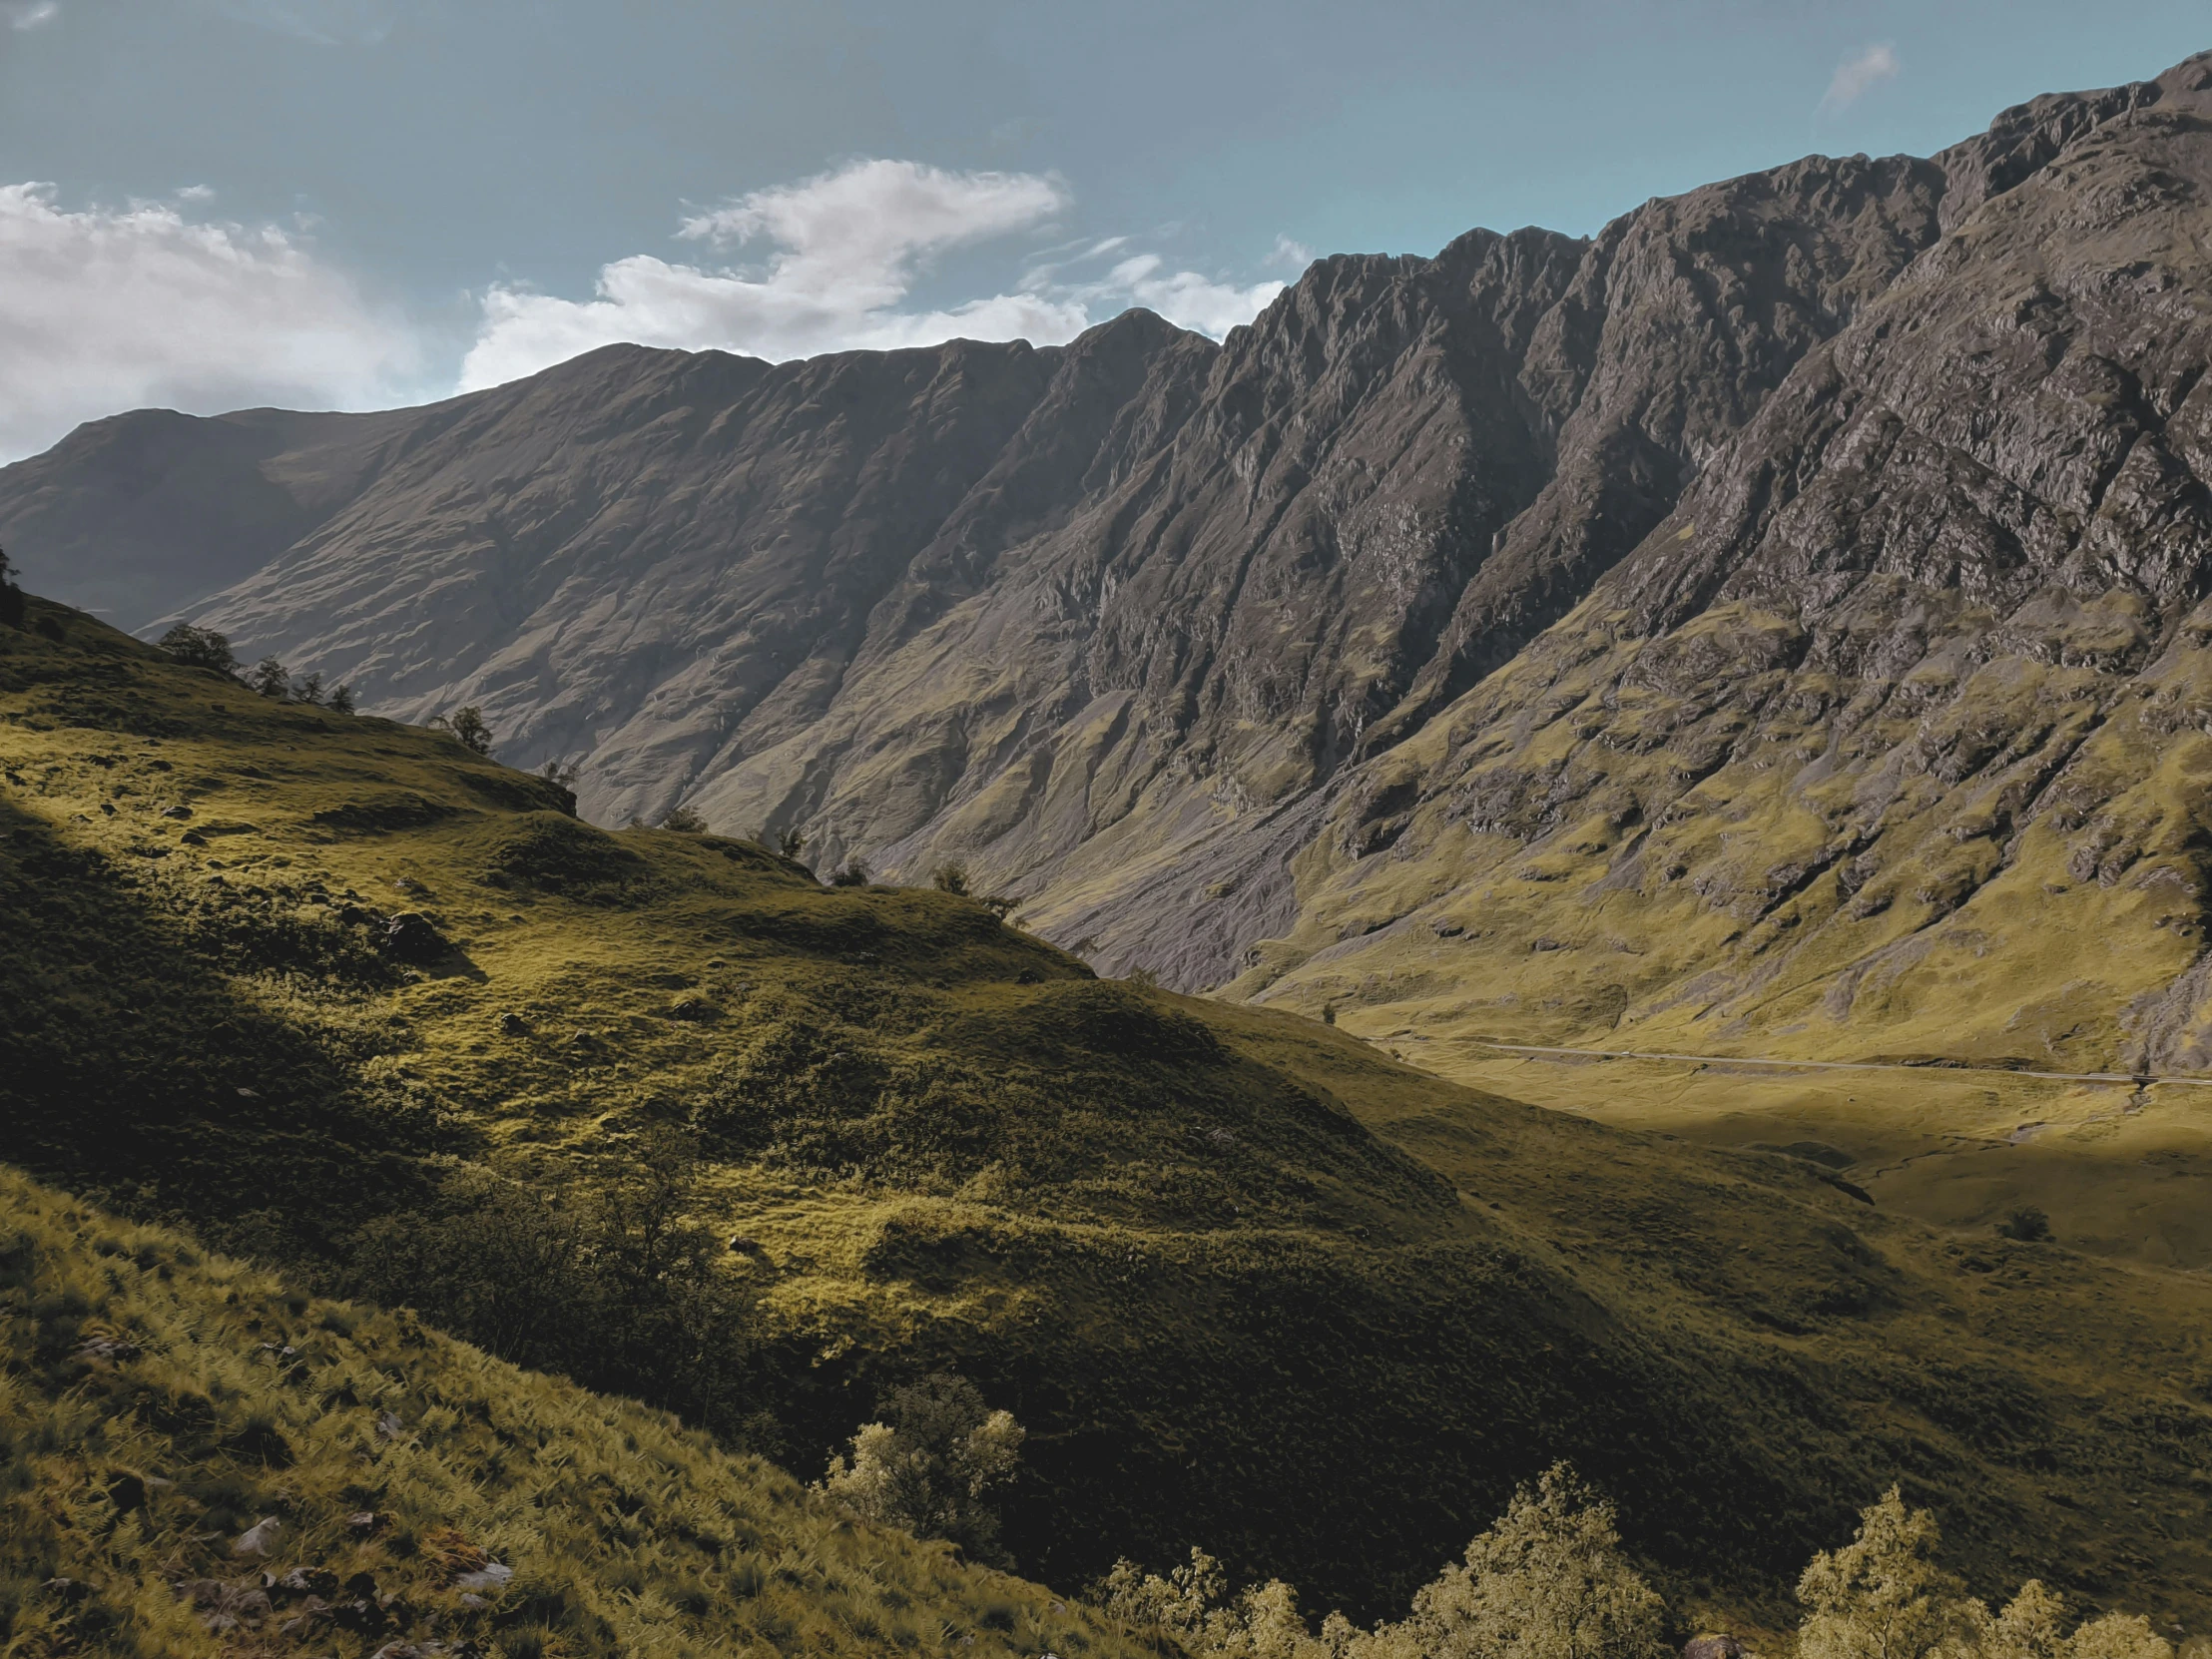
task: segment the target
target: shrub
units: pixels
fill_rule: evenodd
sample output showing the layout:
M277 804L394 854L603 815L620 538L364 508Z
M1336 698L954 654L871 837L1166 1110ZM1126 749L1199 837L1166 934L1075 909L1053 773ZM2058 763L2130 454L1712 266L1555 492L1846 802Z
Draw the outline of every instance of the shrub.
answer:
M988 1409L974 1384L961 1377L941 1374L893 1390L883 1411L886 1420L863 1424L850 1439L850 1463L840 1456L830 1459L825 1488L861 1518L904 1528L918 1537L949 1539L980 1560L1004 1561L998 1542L998 1516L987 1495L1008 1482L1017 1471L1024 1431L1009 1411Z
M261 659L245 676L250 688L262 695L279 701L286 700L290 690L290 676L282 663L273 655Z
M479 707L466 704L447 715L435 716L428 724L432 729L444 732L472 753L482 757L490 757L496 740Z
M956 861L949 861L936 866L932 873L932 883L937 890L960 896L967 896L970 890L965 865Z
M227 637L219 632L180 622L170 629L158 643L160 648L181 664L232 674L237 671L238 663Z
M1940 1532L1931 1511L1908 1509L1894 1485L1880 1502L1863 1511L1859 1530L1852 1543L1836 1551L1819 1553L1802 1576L1797 1595L1810 1610L1801 1627L1798 1646L1801 1659L1919 1659L1939 1653L1962 1629L1962 1584L1936 1564Z
M13 565L4 551L0 549L0 624L19 630L23 628L27 605L25 593L15 581Z
M869 874L863 862L855 856L832 873L830 884L836 887L860 887L868 884Z
M1996 1225L1995 1231L2001 1237L2024 1243L2049 1242L2054 1236L2046 1213L2038 1207L2025 1206L2014 1210Z
M687 805L678 805L662 819L660 829L682 833L703 834L708 831L708 823L700 813Z
M1557 1464L1532 1488L1519 1487L1502 1517L1468 1545L1465 1556L1416 1593L1408 1619L1364 1632L1339 1613L1324 1621L1318 1638L1310 1633L1291 1586L1276 1580L1230 1595L1218 1562L1194 1547L1189 1564L1161 1579L1123 1561L1098 1585L1093 1598L1125 1622L1162 1628L1187 1652L1209 1659L1660 1659L1664 1604L1621 1552L1612 1507L1589 1490L1566 1464Z

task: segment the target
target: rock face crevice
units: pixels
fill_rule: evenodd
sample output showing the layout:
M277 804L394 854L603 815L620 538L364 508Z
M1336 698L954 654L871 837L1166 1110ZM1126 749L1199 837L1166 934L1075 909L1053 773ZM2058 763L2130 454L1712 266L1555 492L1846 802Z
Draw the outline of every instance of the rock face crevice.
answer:
M180 613L357 688L369 706L410 719L476 702L513 760L580 759L585 813L612 823L689 802L729 833L804 829L816 855L910 879L947 857L1103 967L1334 1005L1409 938L1460 941L1437 983L1464 981L1478 937L1567 973L1574 918L1679 892L1700 948L1761 956L1691 992L1636 950L1553 1002L1643 1019L1661 1005L1754 1017L1715 986L1775 982L1769 963L1829 938L1860 1002L1901 962L1899 937L1848 945L1803 907L1955 918L2026 858L2066 780L2135 778L2100 755L2133 720L2136 679L2171 672L2207 582L2201 259L2207 61L2197 59L2150 83L2034 100L1936 158L1812 158L1640 207L1591 238L1470 232L1433 257L1333 257L1219 344L1133 311L1060 348L972 343L784 363L619 346L435 408L368 416L121 416L0 474L0 539L51 592L62 561L121 590L156 563ZM1481 893L1521 920L1441 935L1391 922ZM2080 745L2054 779L2022 732ZM154 527L190 502L194 534L164 543ZM1791 785L1745 808L1744 771Z

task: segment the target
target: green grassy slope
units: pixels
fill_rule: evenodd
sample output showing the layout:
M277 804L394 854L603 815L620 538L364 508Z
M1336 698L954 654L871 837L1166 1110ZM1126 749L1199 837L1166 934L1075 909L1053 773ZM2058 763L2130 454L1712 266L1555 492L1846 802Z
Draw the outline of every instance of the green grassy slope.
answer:
M2190 1276L2136 1276L2059 1251L1970 1246L1877 1215L1802 1162L1618 1133L1436 1081L1317 1022L1110 983L969 901L925 890L830 889L751 843L578 825L552 790L421 731L269 702L215 676L174 667L87 619L59 612L67 639L0 635L0 899L11 918L0 1100L16 1158L141 1216L175 1216L222 1245L336 1275L370 1220L432 1207L457 1166L585 1196L632 1169L664 1130L693 1136L702 1180L695 1219L754 1242L719 1269L757 1301L756 1438L809 1470L892 1381L950 1364L1030 1426L1029 1474L1007 1532L1023 1568L1068 1585L1124 1552L1158 1563L1201 1541L1242 1573L1282 1573L1318 1605L1388 1608L1554 1456L1572 1456L1619 1499L1632 1541L1680 1581L1686 1601L1758 1602L1893 1478L1941 1507L1969 1565L1992 1582L2032 1570L2085 1594L2195 1617L2212 1613L2204 1495L2212 1478L2212 1291ZM410 966L375 948L387 916L423 914L454 948ZM641 1387L678 1398L688 1360L675 1354Z
M852 1522L770 1464L726 1452L665 1414L514 1369L399 1316L292 1294L272 1275L201 1253L172 1232L131 1225L3 1169L0 1176L0 1640L11 1654L302 1652L310 1641L365 1652L386 1642L492 1643L508 1655L718 1654L764 1647L813 1653L1114 1654L1143 1651L1098 1618L1030 1583L955 1561L948 1549ZM267 1551L241 1554L239 1539L273 1517ZM458 1581L495 1563L513 1574L497 1587Z

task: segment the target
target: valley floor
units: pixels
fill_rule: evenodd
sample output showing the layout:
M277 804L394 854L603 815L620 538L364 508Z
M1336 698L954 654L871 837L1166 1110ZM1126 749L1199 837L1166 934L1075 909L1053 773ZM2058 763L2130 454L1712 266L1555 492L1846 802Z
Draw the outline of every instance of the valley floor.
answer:
M2212 1078L2055 1077L1982 1068L1838 1064L1728 1056L1646 1057L1425 1036L1400 1028L1367 1034L1383 1050L1448 1079L1614 1125L1719 1148L1787 1151L1838 1172L1889 1210L1948 1229L1985 1234L2017 1208L2045 1211L2056 1239L2070 1248L2146 1266L2196 1271L2212 1269Z

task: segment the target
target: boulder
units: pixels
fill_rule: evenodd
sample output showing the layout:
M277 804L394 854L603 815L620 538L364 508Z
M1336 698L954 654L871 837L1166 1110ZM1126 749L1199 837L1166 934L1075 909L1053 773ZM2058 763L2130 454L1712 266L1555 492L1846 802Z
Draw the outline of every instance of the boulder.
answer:
M378 945L382 952L398 961L421 964L438 961L451 952L452 944L427 917L418 912L407 911L389 917Z

